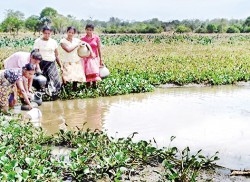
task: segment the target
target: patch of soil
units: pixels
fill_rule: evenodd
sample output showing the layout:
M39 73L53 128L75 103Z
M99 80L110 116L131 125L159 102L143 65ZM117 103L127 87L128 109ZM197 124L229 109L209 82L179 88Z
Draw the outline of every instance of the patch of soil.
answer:
M222 167L216 167L216 169L214 170L203 170L200 174L197 179L197 181L206 182L250 182L250 178L247 176L239 176L241 175L235 176L231 175L232 173L230 172L233 172L229 169Z
M223 167L216 167L215 170L202 170L197 178L197 182L250 182L250 177L248 176L233 176L231 170ZM163 178L162 174L164 173L164 168L161 166L154 167L148 166L138 173L138 174L130 176L129 178L124 176L123 177L121 181L124 182L167 182L167 180ZM99 181L97 182L110 182L112 181L107 179L103 179Z

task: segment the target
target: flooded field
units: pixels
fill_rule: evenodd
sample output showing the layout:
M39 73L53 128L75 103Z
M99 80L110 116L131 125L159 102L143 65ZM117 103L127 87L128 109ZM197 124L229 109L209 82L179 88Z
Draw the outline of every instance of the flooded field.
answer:
M250 157L249 153L250 133L250 85L237 85L232 86L200 87L184 88L172 88L158 89L154 92L149 93L91 99L45 102L39 107L43 114L42 122L36 124L42 126L50 135L61 129L73 130L90 128L95 129L106 130L109 135L116 137L125 137L130 135L134 132L139 132L134 139L142 139L149 140L155 138L159 147L170 145L170 136L177 136L172 144L181 147L189 146L194 151L202 149L205 154L212 154L218 151L221 159L217 164L233 169L250 169Z

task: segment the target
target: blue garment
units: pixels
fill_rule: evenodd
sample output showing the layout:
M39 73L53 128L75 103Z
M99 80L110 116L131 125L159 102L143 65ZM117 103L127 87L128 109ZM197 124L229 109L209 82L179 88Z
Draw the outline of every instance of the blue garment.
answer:
M4 77L12 84L14 84L16 81L21 79L22 81L22 69L15 68L17 69L6 69L4 72Z

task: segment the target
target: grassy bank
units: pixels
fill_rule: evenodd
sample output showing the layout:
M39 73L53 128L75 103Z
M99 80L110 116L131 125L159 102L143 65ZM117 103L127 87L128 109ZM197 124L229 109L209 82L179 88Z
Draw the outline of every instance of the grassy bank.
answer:
M214 168L214 162L219 159L216 155L208 157L203 156L199 150L197 153L191 153L188 147L181 151L174 146L170 146L160 149L156 147L155 141L133 141L134 133L126 138L116 138L108 137L105 132L97 131L61 131L53 136L46 136L41 128L34 128L32 124L24 122L20 119L13 119L0 115L0 181L59 181L69 179L80 181L102 181L106 180L117 181L122 181L129 180L134 176L138 175L141 171L147 167L153 167L160 166L164 170L157 173L161 181L194 181L202 169ZM64 154L56 156L52 152L56 145L70 149L68 156Z
M194 43L186 41L180 41L168 43L164 42L158 43L150 42L133 44L135 43L125 43L121 45L105 46L103 50L106 64L111 71L111 76L99 83L99 89L93 90L86 90L83 84L77 92L73 93L66 89L61 96L63 98L78 98L104 96L116 95L132 93L152 91L156 87L161 84L172 83L178 85L183 85L191 83L213 85L233 84L239 81L249 81L250 75L250 64L249 60L250 54L248 46L249 40L246 39L240 40L236 37L232 38L218 38L213 42L205 45L198 43ZM230 43L229 39L234 41Z
M250 75L250 61L249 63L250 52L248 46L250 42L249 36L245 34L225 35L218 35L102 35L103 45L104 43L103 52L105 63L111 72L111 76L99 83L98 89L86 89L84 84L80 86L77 92L72 92L69 86L62 90L61 99L84 98L89 97L108 96L152 91L157 86L161 84L172 83L178 85L182 85L192 83L213 85L232 84L239 81L249 81ZM13 42L8 45L13 47L0 46L1 55L0 56L0 61L4 60L10 54L18 50L30 50L32 45L31 38L21 38L12 40ZM23 43L24 39L28 43Z

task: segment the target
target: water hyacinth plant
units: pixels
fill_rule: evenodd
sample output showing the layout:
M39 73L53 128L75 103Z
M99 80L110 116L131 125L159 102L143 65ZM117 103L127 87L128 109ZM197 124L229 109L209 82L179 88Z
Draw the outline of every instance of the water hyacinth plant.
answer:
M157 148L152 141L134 141L133 137L136 133L126 138L117 138L109 137L105 132L99 131L84 131L80 130L74 131L65 131L61 130L53 136L47 136L41 128L36 128L30 123L25 122L21 119L14 116L8 117L1 115L0 120L0 181L62 181L68 179L79 181L102 181L106 179L113 181L122 181L129 180L140 173L141 170L148 166L162 166L164 173L159 173L161 181L186 181L195 180L199 172L203 168L213 168L216 160L218 160L217 154L210 157L203 156L199 150L196 154L192 154L188 147L181 151L175 147ZM70 151L67 161L64 155L55 156L52 151L55 146L67 147Z

